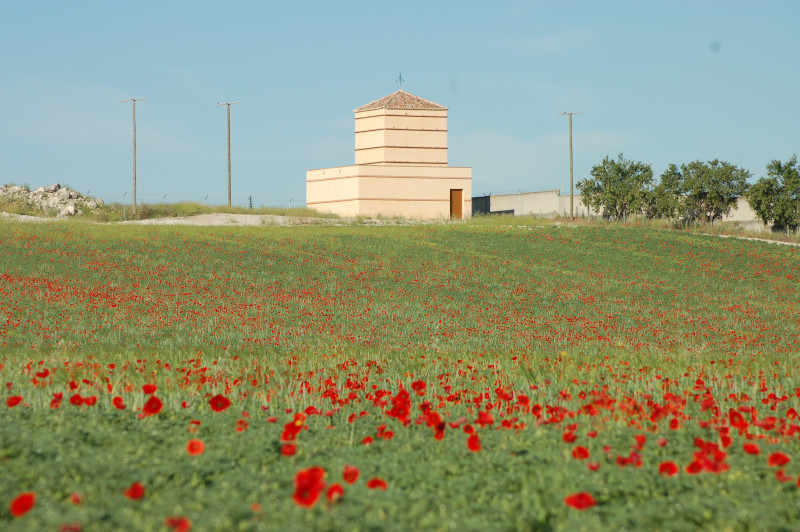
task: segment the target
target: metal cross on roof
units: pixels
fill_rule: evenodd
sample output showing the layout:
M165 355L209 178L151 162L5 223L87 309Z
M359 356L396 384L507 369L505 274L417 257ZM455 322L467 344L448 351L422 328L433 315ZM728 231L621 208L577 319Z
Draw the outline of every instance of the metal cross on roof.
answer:
M404 80L402 77L402 73L400 73L398 79L395 81L400 85L400 89L402 89L402 83L407 80Z

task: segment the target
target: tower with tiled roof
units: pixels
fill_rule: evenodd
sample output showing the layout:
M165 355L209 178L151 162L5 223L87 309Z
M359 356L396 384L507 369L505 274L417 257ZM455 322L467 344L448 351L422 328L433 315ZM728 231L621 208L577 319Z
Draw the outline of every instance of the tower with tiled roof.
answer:
M344 216L369 216L380 215L427 219L438 218L463 218L471 216L471 168L448 167L447 154L447 107L411 94L402 89L355 109L355 165L307 171L306 206Z
M402 165L447 165L447 108L441 105L401 90L358 108L355 112L355 164Z

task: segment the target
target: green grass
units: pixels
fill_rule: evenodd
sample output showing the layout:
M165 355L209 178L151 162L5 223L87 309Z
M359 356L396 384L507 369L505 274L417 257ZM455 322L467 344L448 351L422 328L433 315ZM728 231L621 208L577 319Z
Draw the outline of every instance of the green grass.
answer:
M160 530L167 516L188 516L196 530L410 530L791 529L800 517L797 501L800 451L791 408L797 409L800 256L795 248L620 224L559 225L531 218L486 217L463 223L373 227L155 227L67 223L52 227L0 221L0 382L7 383L0 407L0 529L41 530L78 522L87 530ZM341 502L300 509L292 500L294 474L313 465L326 469L326 483L341 482L346 492ZM721 445L727 429L733 442L725 448L728 472L689 474L685 469L694 459L696 438ZM295 456L281 455L281 431L296 413L310 408ZM19 492L37 492L35 509L19 518L10 517L8 504ZM156 384L163 411L140 419L146 383ZM412 396L408 426L388 414L402 388ZM784 469L792 482L778 482L766 456L778 450L794 458ZM592 493L598 505L581 512L564 505L565 496L578 492ZM438 442L426 416L429 410L452 424ZM730 409L747 408L747 433L730 428ZM469 423L478 432L483 450L470 453L463 427ZM121 493L137 480L146 486L145 498L132 502ZM234 405L219 414L209 409L210 396L228 396ZM362 477L353 486L342 482L343 465L359 466ZM184 449L190 437L204 440L206 452L192 458ZM674 461L682 470L674 479L657 474L663 461ZM98 397L94 407L69 404L75 394ZM641 466L617 464L631 451L641 454ZM367 479L385 478L388 490L367 490ZM590 460L577 460L570 455L577 444L588 448ZM538 417L519 400L521 394L543 410ZM760 445L760 457L743 452L745 441ZM493 414L491 427L477 424L480 411ZM395 435L390 440L377 437L382 424ZM64 394L59 408L50 408L54 393ZM670 415L656 416L661 406L676 405ZM21 395L21 404L7 408L4 401ZM418 382L426 383L424 396L412 391ZM636 449L635 435L646 435L646 444ZM69 501L74 491L84 499L78 506ZM114 408L114 397L124 400L125 410ZM191 434L191 420L202 422Z

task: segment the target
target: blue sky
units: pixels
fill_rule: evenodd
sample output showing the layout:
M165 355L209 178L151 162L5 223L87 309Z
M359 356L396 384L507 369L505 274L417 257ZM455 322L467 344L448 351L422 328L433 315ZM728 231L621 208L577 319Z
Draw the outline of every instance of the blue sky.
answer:
M405 90L448 107L449 165L473 167L473 195L569 188L568 128L564 111L583 111L573 121L575 181L580 180L608 154L650 163L657 177L671 163L719 159L744 167L758 179L771 159L785 160L800 151L800 1L708 1L395 1L279 2L0 0L0 181L39 186L57 181L111 201L130 201L132 186L131 105L120 100L148 97L137 105L137 197L145 202L186 200L222 204L227 200L226 112L216 102L242 101L231 107L233 203L275 206L302 205L305 199L305 170L353 164L353 109L397 90L397 75L402 72Z

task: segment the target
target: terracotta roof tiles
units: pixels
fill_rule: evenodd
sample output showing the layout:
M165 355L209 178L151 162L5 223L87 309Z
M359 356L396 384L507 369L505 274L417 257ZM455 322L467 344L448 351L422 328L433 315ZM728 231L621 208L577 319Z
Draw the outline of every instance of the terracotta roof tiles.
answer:
M355 113L366 111L382 109L405 110L429 110L446 111L447 107L441 105L406 92L401 89L391 94L360 107L354 110Z

